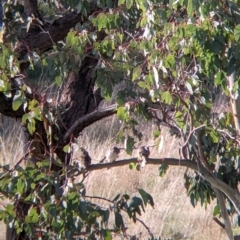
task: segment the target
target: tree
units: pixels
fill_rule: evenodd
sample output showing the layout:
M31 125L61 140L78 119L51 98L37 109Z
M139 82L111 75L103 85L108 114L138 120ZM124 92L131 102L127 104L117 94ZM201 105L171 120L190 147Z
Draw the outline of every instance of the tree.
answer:
M15 167L2 166L0 190L3 195L14 200L14 206L9 205L0 215L13 228L11 239L46 238L72 238L77 235L81 235L111 239L111 232L118 231L125 233L124 221L121 212L126 211L131 219L137 222L137 216L147 203L154 204L151 196L143 190L139 190L140 198L129 199L128 195L118 196L111 201L115 220L115 228L106 226L110 211L93 204L84 198L84 181L74 185L74 189L65 195L63 193L68 178L72 178L74 174L85 174L86 170L74 168L71 164L72 149L76 147L74 141L84 128L108 116L115 114L125 124L118 134L118 141L124 140L126 152L130 155L136 141L142 137L137 127L140 121L154 119L157 128L153 133L157 143L162 124L168 127L170 132L183 140L183 144L180 148L180 159L149 159L147 163L160 165L158 173L162 176L170 165L180 165L194 170L196 174L193 178L186 172L185 176L186 186L193 206L198 202L208 205L216 197L217 203L213 215L222 217L224 224L221 223L230 239L234 239L229 216L234 213L240 214L240 197L238 189L239 175L239 146L240 106L238 94L239 78L240 20L239 1L193 1L181 0L177 1L131 0L107 1L98 0L68 1L38 1L20 0L4 2L4 20L2 36L0 66L1 70L0 91L0 111L3 115L21 120L28 142L25 154ZM47 75L58 86L58 96L51 101L47 94L43 94L37 84L41 74ZM86 171L108 167L113 167L131 163L131 167L138 167L138 159L133 158L112 163L91 165ZM114 98L116 103L102 110L99 105L103 99L110 100L113 96L113 89L121 85ZM25 161L26 167L20 166Z

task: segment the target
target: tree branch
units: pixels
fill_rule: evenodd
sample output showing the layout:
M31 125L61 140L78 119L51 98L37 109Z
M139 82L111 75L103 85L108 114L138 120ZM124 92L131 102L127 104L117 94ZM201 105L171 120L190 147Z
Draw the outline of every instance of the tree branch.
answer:
M228 76L227 77L228 84L229 88L231 103L232 112L234 121L235 128L237 133L239 134L240 132L240 98L238 94L237 99L235 95L238 93L233 94L233 92L232 92L234 88L236 77L236 71L234 68L234 71Z
M38 10L38 1L36 0L24 0L24 11L27 17L31 17L35 16L33 17L38 18L40 17Z
M213 220L223 229L225 229L225 225L218 219L219 218L213 217Z
M59 41L64 39L67 35L70 29L75 26L75 24L81 21L81 15L76 13L77 12L69 12L71 13L67 13L62 17L54 21L52 25L47 23L36 31L30 33L24 38L19 42L14 50L18 55L18 59L22 60L26 54L30 51L36 51L40 54L52 48L53 44Z
M233 232L231 226L231 222L229 218L229 214L228 214L224 198L223 194L219 190L214 187L213 188L213 189L215 193L218 200L219 205L221 210L221 215L223 219L225 224L222 225L225 227L223 227L228 236L229 240L233 240L234 239ZM220 223L215 220L218 224Z
M231 224L228 213L227 212L225 201L223 194L219 189L213 186L212 187L216 195L217 199L219 203L220 208L222 217L225 223L224 225L224 229L227 234L229 238L229 240L231 240L235 237L233 237L233 232L231 226ZM202 164L208 171L209 172L211 172L209 165L209 164L205 158L204 155L202 147L200 135L199 130L196 134L197 136L197 140L199 152L200 159Z
M116 113L116 109L117 105L115 104L100 110L95 111L84 116L74 122L74 123L68 130L65 134L63 139L64 143L68 142L68 138L69 139L71 135L77 136L82 130L88 126L89 126L95 122L100 120L104 118L112 115Z
M163 164L164 163L168 165L188 167L196 171L206 180L214 187L218 189L226 195L233 204L239 215L240 213L240 195L229 186L214 176L213 173L209 172L206 168L199 164L190 160L186 159L166 158L161 158L155 159L152 158L148 159L148 164L157 165ZM106 168L118 167L126 165L132 163L138 163L138 158L130 158L132 159L123 160L119 160L112 163L97 164L89 166L88 171L98 170Z

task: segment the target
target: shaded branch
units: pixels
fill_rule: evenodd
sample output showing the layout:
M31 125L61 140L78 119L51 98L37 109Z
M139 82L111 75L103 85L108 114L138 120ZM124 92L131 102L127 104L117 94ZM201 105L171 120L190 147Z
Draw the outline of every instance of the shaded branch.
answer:
M84 116L74 122L74 123L68 130L65 134L63 139L64 143L67 142L71 135L77 136L82 130L88 126L89 126L95 122L100 120L104 118L112 115L116 113L116 109L117 105L115 104L113 105L112 105L103 109L95 111Z
M38 1L36 0L24 0L24 11L27 17L32 16L36 17L34 18L39 18L40 16L38 10Z
M81 19L81 15L76 13L77 12L69 12L71 13L67 13L62 17L54 21L52 25L47 23L36 31L30 33L24 38L19 42L14 50L18 55L18 59L22 60L26 54L30 51L36 51L40 54L52 48L54 43L58 41L63 40L67 35L70 29L75 26L75 24L79 22Z

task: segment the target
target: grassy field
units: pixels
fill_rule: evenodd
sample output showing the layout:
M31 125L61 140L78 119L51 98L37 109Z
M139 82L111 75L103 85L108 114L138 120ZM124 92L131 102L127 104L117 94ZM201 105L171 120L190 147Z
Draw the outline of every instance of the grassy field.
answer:
M227 239L224 232L212 219L212 212L214 203L206 209L200 205L195 208L191 205L189 197L186 194L186 190L184 187L183 175L186 169L183 167L170 167L166 175L162 178L158 176L158 167L148 165L139 172L135 170L130 170L128 166L91 172L89 176L86 180L87 191L87 195L113 198L118 193L126 193L132 196L137 195L137 188L142 188L153 196L155 203L155 208L147 207L145 212L139 218L146 223L155 236L159 236L163 239L180 240L215 240L213 239L223 240ZM108 146L113 144L114 131L119 125L111 118L103 121L97 126L86 129L79 143L89 151L96 162L103 157ZM167 129L163 129L162 133L164 144L162 149L159 153L156 148L152 148L151 157L179 157L178 152L180 141L168 135ZM140 239L148 239L149 236L147 231L142 224L128 221L129 235L135 235ZM137 147L144 143L146 145L153 145L153 141L151 138L151 130L152 126L150 122L149 124L142 127L144 136L143 142L136 145ZM99 128L104 132L110 127L111 126L112 131L104 142L104 145L98 144L104 137L99 133L94 136L94 132ZM125 153L121 153L120 159L130 158ZM96 203L103 204L108 205L100 200ZM137 156L137 152L133 152L133 156Z
M114 197L118 193L126 193L132 196L137 195L137 189L142 188L153 196L155 203L154 209L148 206L139 218L147 225L156 237L161 237L161 239L182 240L223 240L227 239L223 231L212 219L212 212L214 203L205 210L204 207L199 206L193 208L188 197L186 196L186 192L183 181L183 175L186 169L182 167L171 167L163 178L158 177L158 167L148 165L139 172L135 170L130 170L128 166L124 166L119 168L108 169L91 172L86 179L86 194L89 196L96 196L110 198ZM89 152L93 160L93 164L99 162L103 157L107 148L115 143L114 139L121 124L114 118L108 118L84 130L83 134L79 139L79 145L86 148ZM20 132L18 127L12 128L15 123L13 120L7 135L3 135L2 142L2 161L12 162L17 160L22 147L20 138L13 138L8 136L19 136ZM165 128L162 133L164 144L162 149L159 153L156 148L152 148L151 157L178 157L179 140L168 135L168 131ZM127 233L132 236L135 235L139 239L148 239L149 235L146 229L140 222L134 223L128 220L127 225L128 229ZM154 143L151 137L152 124L148 123L147 125L142 126L144 138L141 143L136 144L136 148L142 144L151 145ZM5 226L1 222L0 229L0 240L5 240ZM107 207L107 203L101 200L95 200L97 203ZM120 156L120 159L129 158L123 151ZM17 134L11 134L10 129L16 129ZM117 235L113 239L121 239ZM118 147L124 147L120 143ZM133 152L133 156L136 156L136 152Z

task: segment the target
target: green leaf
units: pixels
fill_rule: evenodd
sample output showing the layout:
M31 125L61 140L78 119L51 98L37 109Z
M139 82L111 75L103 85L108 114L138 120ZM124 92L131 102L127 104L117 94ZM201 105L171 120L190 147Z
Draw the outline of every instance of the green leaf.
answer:
M142 198L145 205L146 207L147 203L150 203L151 206L154 207L154 202L152 196L148 193L142 189L138 189L138 191Z
M214 79L214 84L217 86L222 85L224 82L226 78L224 73L225 72L221 71L217 73L215 78Z
M62 79L60 75L59 75L55 77L55 82L56 82L58 86L60 86L62 82Z
M26 223L38 223L39 217L38 213L37 212L36 208L32 208L29 212L25 219Z
M163 101L167 104L171 104L172 102L172 97L169 91L166 91L162 93L161 96L162 101Z
M219 136L216 132L212 131L210 133L211 138L214 143L218 143L219 141Z
M115 212L115 224L118 229L120 229L124 227L124 223L122 215L118 212Z
M27 127L30 134L32 135L35 131L35 120L33 118L29 118L28 121Z
M16 90L13 100L12 105L13 110L16 111L18 110L21 105L25 102L25 97L20 90Z
M186 86L190 94L193 95L193 90L191 84L189 82L185 82L185 86Z
M113 202L118 200L120 196L120 194L118 194L113 198L112 202L113 200Z
M220 205L218 204L217 203L214 207L213 212L213 216L216 216L220 214Z
M104 228L103 233L104 240L112 240L112 238L111 231L109 230L105 230Z
M140 75L142 71L142 68L141 67L137 67L133 69L132 77L132 81L134 81L139 78Z
M63 151L66 153L70 153L71 149L70 144L68 144L63 147Z
M117 112L117 116L119 120L127 121L125 120L128 119L128 115L127 111L125 107L118 107Z
M167 68L173 68L173 67L175 64L175 57L172 55L168 55L164 60L164 66Z
M35 189L36 185L35 183L31 183L31 189Z
M135 142L133 137L127 136L126 140L125 138L124 146L126 151L128 155L131 155L132 153L132 151L134 147Z
M240 38L240 24L238 24L234 29L234 36L236 41L238 42Z
M149 85L144 81L139 81L138 84L139 87L143 89L149 89Z
M153 132L153 135L154 139L158 138L160 136L161 132L162 131L156 130Z
M27 113L23 115L22 119L22 123L25 124L26 124L28 119L30 118L30 114L28 113Z
M159 168L159 176L162 177L166 174L167 169L169 168L168 164L164 163L162 163L162 164Z
M126 5L127 9L130 9L131 8L133 4L133 0L126 0Z
M17 190L21 195L23 193L25 186L24 180L23 179L19 179L17 183Z
M189 0L191 1L188 1L187 11L190 17L191 15L192 17L193 11L193 1Z
M129 165L129 169L132 170L136 167L136 164L131 162Z
M125 3L125 0L118 0L118 6L119 6Z
M195 207L195 194L192 192L190 195L190 201L193 207Z
M105 210L104 212L103 210L102 220L106 227L108 224L109 219L110 215L110 211L109 210Z
M14 217L15 214L14 209L14 205L7 205L6 210L9 215L13 215Z

